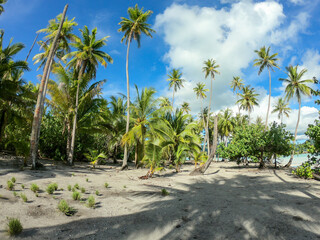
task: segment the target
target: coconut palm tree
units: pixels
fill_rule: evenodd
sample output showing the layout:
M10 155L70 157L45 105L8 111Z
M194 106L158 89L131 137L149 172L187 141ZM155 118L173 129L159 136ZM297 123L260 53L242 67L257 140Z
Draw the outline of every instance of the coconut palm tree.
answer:
M204 85L206 84L198 82L200 83L197 83L196 87L194 88L193 89L196 94L197 98L200 98L201 102L201 113L203 113L203 99L207 97L206 96L205 92L210 91L204 87L206 86ZM205 130L205 132L207 131L206 126L205 119L203 114L201 114L202 116L203 126ZM203 152L205 148L205 146L206 138L205 140L204 138L203 147ZM207 133L206 134L207 136Z
M205 139L209 140L208 141L208 157L210 154L210 150L209 137L209 133L208 129L209 125L209 120L211 112L212 93L213 93L212 87L213 81L215 77L215 74L220 74L220 72L216 69L220 67L219 65L216 65L216 61L212 59L208 59L207 61L204 61L204 65L203 69L202 69L205 74L205 78L208 78L206 77L211 76L210 93L210 98L208 110L208 116L206 126L207 132L206 130L206 135Z
M234 121L232 115L232 110L228 108L226 110L222 112L219 118L218 125L218 130L222 138L224 138L225 144L227 147L227 143L228 139L234 128Z
M279 54L277 53L271 55L270 51L270 47L269 46L267 50L265 46L264 46L259 50L255 50L255 53L257 53L259 58L255 59L254 62L254 66L260 67L259 68L258 74L259 76L266 67L268 69L269 77L269 95L267 112L266 116L265 129L267 129L268 124L268 120L270 108L271 100L271 77L270 68L273 72L274 71L273 67L280 69L276 62L278 61L278 58L275 57Z
M71 44L76 50L72 52L65 55L62 59L72 58L67 65L71 68L78 72L77 87L75 102L75 106L73 124L71 145L69 154L68 159L69 164L72 165L73 163L74 148L77 122L77 117L79 104L79 100L80 86L85 78L82 77L86 74L87 79L91 79L96 77L96 70L100 62L101 66L107 67L107 62L113 63L113 59L106 53L100 50L106 44L108 36L98 40L96 38L97 32L97 28L95 28L90 32L86 25L82 31L81 29L82 40L78 39L76 42Z
M245 86L242 90L243 93L240 93L238 94L240 98L237 102L237 104L240 104L240 109L243 109L247 111L248 113L249 123L250 125L250 115L254 108L254 106L259 106L258 101L256 97L260 95L258 94L256 94L254 88L250 88L250 84L249 86Z
M185 80L181 78L182 74L179 69L172 69L172 71L167 75L168 77L167 81L169 81L169 89L173 89L172 106L173 109L174 99L174 93L179 89L182 87L184 87L183 84L185 81Z
M291 65L288 67L286 67L288 78L284 79L285 78L281 78L278 80L285 82L287 85L285 89L286 97L285 95L285 100L290 101L294 96L298 101L299 106L298 117L295 132L293 145L294 143L295 145L296 140L299 123L300 119L301 107L301 99L303 95L310 97L311 95L311 90L312 90L308 85L308 83L314 83L314 80L310 79L308 79L302 80L303 76L307 71L307 69L302 69L300 72L298 69L298 65L294 67ZM289 161L286 165L285 167L290 167L293 160L294 154L294 150L293 150Z
M272 111L272 113L274 113L278 112L278 119L282 120L281 121L281 125L283 122L283 118L284 114L288 119L289 117L289 113L291 112L291 108L289 106L288 108L289 104L290 103L286 102L283 98L278 98L278 99L277 103L273 106L275 108Z
M0 0L0 16L4 11L3 4L4 4L8 1L6 0Z
M121 40L122 43L125 39L125 44L127 45L126 66L127 90L127 114L126 133L129 133L130 114L129 110L130 106L130 97L129 72L128 68L129 62L129 54L130 44L132 40L136 40L139 48L140 46L141 34L143 33L151 38L153 36L150 34L156 32L150 27L151 25L147 23L147 21L153 12L149 10L144 13L143 8L139 9L137 3L134 8L130 7L128 11L129 18L121 17L122 21L118 24L122 26L117 30L120 32L124 32L124 36ZM127 160L128 156L127 146L125 144L124 156L123 160L122 169L128 168L127 164Z
M190 110L191 112L190 105L190 104L186 102L183 102L182 106L181 104L181 111L184 113L189 114Z
M231 87L233 91L233 93L236 93L237 99L238 102L238 91L241 91L244 85L243 80L242 78L241 80L241 78L237 76L238 77L233 77L233 79L231 83ZM238 108L240 114L240 107L238 104Z

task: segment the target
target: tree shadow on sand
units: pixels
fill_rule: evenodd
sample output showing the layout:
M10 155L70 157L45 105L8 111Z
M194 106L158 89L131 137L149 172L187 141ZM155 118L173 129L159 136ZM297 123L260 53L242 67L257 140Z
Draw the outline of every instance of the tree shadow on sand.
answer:
M266 175L236 175L230 178L215 174L208 177L196 177L193 184L184 184L182 190L173 187L165 189L171 194L167 196L161 196L161 187L146 184L147 190L130 192L132 197L148 199L139 212L126 215L83 219L79 220L70 218L70 222L64 224L47 227L25 229L19 238L26 239L147 239L261 239L320 239L320 216L319 199L320 185L309 181L288 182L276 172L277 181L272 180ZM101 208L108 208L108 206L101 206Z

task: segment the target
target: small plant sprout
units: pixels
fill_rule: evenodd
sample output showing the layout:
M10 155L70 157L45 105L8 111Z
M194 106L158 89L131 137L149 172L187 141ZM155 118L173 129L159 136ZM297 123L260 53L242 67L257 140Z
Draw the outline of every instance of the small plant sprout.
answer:
M123 187L123 188L127 188L125 184Z
M49 194L53 194L56 188L57 187L53 184L49 184L47 187L46 192Z
M91 208L94 208L95 206L95 200L94 196L89 196L87 206Z
M164 196L170 195L169 194L169 193L166 189L162 189L161 191L161 195Z
M65 215L70 216L74 214L75 210L69 206L67 202L63 199L59 202L58 207L58 209L65 214Z
M25 187L25 185L23 184L21 186L23 190Z
M29 201L28 200L26 195L21 193L20 195L21 199L25 202Z
M12 236L20 234L22 232L23 228L19 219L13 218L11 218L7 220L9 220L9 221L7 225L8 227L8 232L10 236Z
M99 191L97 189L95 192L98 197L99 195Z
M74 188L79 189L80 188L78 183L77 182L74 186Z
M15 198L17 196L17 192L14 191L13 194Z
M107 182L104 184L105 188L108 188L109 184Z
M36 193L40 190L39 189L38 185L33 183L34 184L31 184L30 190L34 192L35 193Z
M88 180L90 179L86 178L86 182L90 181Z
M14 177L12 177L11 180L14 184L16 182L16 178Z
M58 190L58 184L56 183L52 183L53 186L55 191Z
M39 197L38 193L36 193L35 196L38 197Z
M81 193L85 193L85 188L83 186L81 189Z
M88 160L89 162L90 160L90 165L91 163L94 169L95 167L99 162L99 159L102 158L107 158L105 154L104 153L100 153L96 150L93 150L89 149L89 153L84 153L84 155Z
M13 182L9 180L8 182L7 180L7 189L11 191L12 190L14 189L14 183Z
M72 187L71 185L68 185L67 189L69 190L67 191L71 191Z
M76 190L73 186L72 191L73 192L77 191Z
M80 200L81 196L82 195L78 192L76 191L74 192L73 192L72 196L73 200L76 200L74 201L79 200Z

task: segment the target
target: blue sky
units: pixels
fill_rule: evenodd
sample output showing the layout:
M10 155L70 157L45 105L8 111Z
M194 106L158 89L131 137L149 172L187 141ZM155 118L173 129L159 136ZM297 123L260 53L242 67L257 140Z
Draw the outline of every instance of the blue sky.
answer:
M209 58L215 59L220 66L220 73L214 83L214 95L212 103L216 111L228 107L236 110L235 97L230 90L229 85L233 76L240 76L244 79L245 83L255 87L260 94L260 107L256 108L253 117L260 116L265 117L267 98L268 76L266 71L258 77L258 69L252 66L256 56L253 50L258 49L264 45L271 46L273 52L278 52L281 70L276 70L272 75L272 103L276 102L276 97L283 96L284 87L277 79L286 77L285 72L285 66L298 64L309 69L307 78L315 76L320 79L320 33L319 24L320 0L255 1L251 0L227 0L215 1L204 0L198 1L192 0L134 1L107 1L103 0L95 1L82 0L72 1L59 0L55 1L31 0L10 0L4 5L5 11L0 17L0 28L5 29L5 37L8 42L11 36L15 42L22 42L27 46L18 57L24 60L39 29L46 27L48 21L61 13L65 4L69 2L68 17L73 19L79 24L74 33L79 34L78 29L86 25L90 28L98 27L99 37L109 36L108 45L103 49L114 58L114 63L109 65L106 69L99 67L97 80L107 79L103 92L105 97L126 91L125 65L126 45L119 43L123 33L118 33L120 16L127 17L127 8L137 3L142 8L152 10L153 14L149 22L157 31L152 39L143 36L140 49L134 42L131 48L129 68L131 91L134 95L134 83L141 87L155 87L159 95L171 97L172 92L168 90L167 73L173 68L180 68L187 82L184 89L177 92L175 103L178 107L184 100L190 103L193 115L199 111L200 102L196 99L192 89L198 81L205 82L209 87L209 80L205 79L201 70L203 61ZM312 99L305 98L303 103L302 118L299 133L302 139L308 124L313 122L317 115L317 108ZM297 103L293 100L290 105L293 109L290 119L284 120L290 130L294 130L297 114ZM41 74L29 58L31 70L23 76L27 81L38 82L36 75ZM37 45L32 52L32 57L40 51ZM276 114L272 114L270 120L277 120Z

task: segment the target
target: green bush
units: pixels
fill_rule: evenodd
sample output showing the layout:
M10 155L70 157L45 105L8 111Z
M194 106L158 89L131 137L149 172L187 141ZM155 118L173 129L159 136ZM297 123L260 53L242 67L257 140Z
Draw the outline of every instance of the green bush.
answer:
M53 187L54 187L55 191L58 190L58 184L56 183L52 183Z
M90 196L89 195L88 202L87 206L91 208L94 208L95 206L95 200L94 196Z
M13 190L14 188L14 183L13 182L9 180L8 182L7 180L7 189L9 190Z
M83 186L81 189L81 193L85 193L85 188Z
M301 178L309 179L313 178L313 172L309 163L307 162L304 163L296 169L297 170L292 171L292 173Z
M14 177L12 177L11 180L14 184L16 182L16 178Z
M67 202L63 199L59 202L58 207L58 209L66 215L69 216L73 215L75 211L74 210L74 209L69 206Z
M78 183L77 182L74 186L74 188L79 189L80 188Z
M53 184L49 184L47 187L46 192L49 194L53 194L56 189L56 186Z
M19 219L14 218L10 218L8 224L7 223L8 228L8 232L10 236L17 235L21 233L23 229L22 225Z
M109 184L107 182L104 184L105 188L108 188Z
M169 193L166 189L162 189L161 191L161 195L164 196L170 195L169 194Z
M98 197L99 195L99 191L97 189L96 192L95 192Z
M21 193L20 196L24 202L27 202L28 200L26 195Z
M81 196L82 195L78 192L77 191L73 192L72 196L73 200L80 200Z
M30 190L34 192L35 193L36 193L40 190L39 189L38 185L33 183L34 184L31 184Z
M15 198L17 196L17 192L14 191L13 194Z
M90 181L88 180L90 179L86 178L86 182Z
M23 190L25 187L25 185L23 184L21 186Z
M67 189L69 190L67 191L71 191L72 187L71 185L68 185Z

